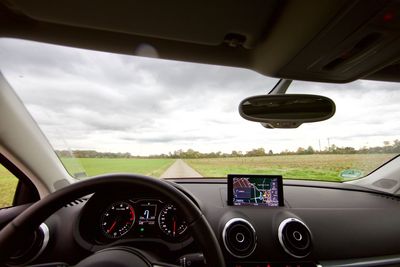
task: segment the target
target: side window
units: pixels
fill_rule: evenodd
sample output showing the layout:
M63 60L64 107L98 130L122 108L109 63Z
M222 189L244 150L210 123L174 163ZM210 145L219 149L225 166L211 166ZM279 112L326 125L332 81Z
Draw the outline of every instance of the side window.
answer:
M15 195L18 182L18 178L17 178L2 165L0 163L0 208L8 207L12 206L13 202L14 196Z

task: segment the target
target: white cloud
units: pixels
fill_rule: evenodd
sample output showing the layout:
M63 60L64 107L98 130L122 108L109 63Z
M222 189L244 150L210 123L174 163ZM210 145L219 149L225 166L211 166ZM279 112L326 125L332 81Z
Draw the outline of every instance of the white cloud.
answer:
M245 151L258 147L280 151L286 149L293 150L300 146L326 147L328 141L337 145L359 147L366 145L381 145L383 141L399 138L400 127L397 122L400 118L398 84L381 82L359 81L348 84L332 84L295 82L288 92L321 94L332 98L337 104L337 113L333 118L323 122L303 125L297 129L279 130L268 130L256 123L243 120L238 114L237 106L243 98L253 95L267 93L277 81L248 70L232 68L135 57L40 44L21 40L1 39L0 44L0 68L28 108L55 148L64 149L67 143L71 149L95 149L101 151L126 152L143 155L165 153L179 149L192 148L203 152L240 150Z

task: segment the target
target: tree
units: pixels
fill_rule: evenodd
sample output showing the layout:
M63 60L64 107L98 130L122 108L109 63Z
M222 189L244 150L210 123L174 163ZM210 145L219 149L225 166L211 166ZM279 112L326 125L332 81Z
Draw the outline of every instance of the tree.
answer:
M239 155L239 153L235 150L234 149L231 153L231 156L234 157L238 157Z
M305 149L301 147L299 147L296 152L298 154L305 154Z
M315 152L312 146L308 146L308 148L303 152L306 154L314 154Z
M258 148L247 152L246 155L247 156L264 156L266 155L265 150L264 148Z

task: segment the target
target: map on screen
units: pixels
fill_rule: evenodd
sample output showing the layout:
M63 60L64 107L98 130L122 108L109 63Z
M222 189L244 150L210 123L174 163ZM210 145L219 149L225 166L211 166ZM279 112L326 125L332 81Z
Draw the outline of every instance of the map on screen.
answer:
M275 207L279 206L280 202L280 190L279 181L280 177L258 176L239 176L235 177L231 177L229 182L231 183L232 197L232 205L259 205Z

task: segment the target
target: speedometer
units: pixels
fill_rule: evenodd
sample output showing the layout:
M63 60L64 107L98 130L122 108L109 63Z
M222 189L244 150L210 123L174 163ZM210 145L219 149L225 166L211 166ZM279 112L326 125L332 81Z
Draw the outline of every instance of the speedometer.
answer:
M187 223L182 219L175 206L171 204L166 204L160 212L158 219L159 226L162 232L169 237L176 238L176 237L180 237L187 229Z
M124 235L129 232L133 225L135 221L135 213L133 207L129 203L120 201L122 202L116 202L110 205L103 213L101 219L101 228L104 235L109 238L118 238Z

